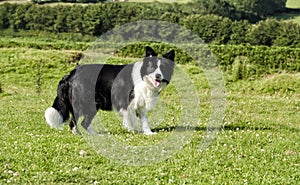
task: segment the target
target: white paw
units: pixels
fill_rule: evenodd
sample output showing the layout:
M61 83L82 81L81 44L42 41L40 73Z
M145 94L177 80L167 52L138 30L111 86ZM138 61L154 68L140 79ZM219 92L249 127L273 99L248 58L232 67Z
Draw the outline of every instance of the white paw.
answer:
M98 134L95 130L94 131L92 127L88 127L87 130L89 134L94 135L98 135Z
M134 131L134 129L130 126L128 124L124 124L123 122L123 127L129 131Z
M154 135L158 133L155 132L150 131L152 130L145 130L143 133L146 135Z
M76 128L78 127L73 127L72 129L72 133L75 135L81 135L80 131Z

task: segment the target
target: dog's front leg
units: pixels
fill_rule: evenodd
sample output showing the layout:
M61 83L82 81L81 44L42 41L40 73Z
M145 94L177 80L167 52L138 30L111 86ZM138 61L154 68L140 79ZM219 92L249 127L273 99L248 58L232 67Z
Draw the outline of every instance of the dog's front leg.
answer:
M155 132L152 132L149 126L148 122L148 118L147 111L145 110L140 110L139 112L139 116L141 120L142 124L142 127L143 133L147 135L156 134Z

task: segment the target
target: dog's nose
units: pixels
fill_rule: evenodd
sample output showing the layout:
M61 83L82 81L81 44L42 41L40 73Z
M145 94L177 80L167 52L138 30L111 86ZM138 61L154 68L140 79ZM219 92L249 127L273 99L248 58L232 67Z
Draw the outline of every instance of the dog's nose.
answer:
M157 79L161 79L161 74L156 74L155 77Z

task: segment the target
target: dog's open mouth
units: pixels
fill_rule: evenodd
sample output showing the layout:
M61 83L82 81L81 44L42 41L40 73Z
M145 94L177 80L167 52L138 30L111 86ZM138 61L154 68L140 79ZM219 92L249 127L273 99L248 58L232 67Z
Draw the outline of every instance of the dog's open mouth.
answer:
M162 81L157 79L154 79L153 82L153 86L155 87L159 87Z

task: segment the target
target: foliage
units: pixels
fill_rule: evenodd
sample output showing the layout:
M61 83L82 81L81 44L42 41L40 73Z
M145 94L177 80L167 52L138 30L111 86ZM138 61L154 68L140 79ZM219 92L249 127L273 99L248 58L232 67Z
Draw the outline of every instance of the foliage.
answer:
M282 46L299 47L300 43L299 32L300 25L292 23L286 23L271 19L267 19L256 24L252 25L247 21L234 21L228 18L215 15L209 15L197 14L189 15L185 13L183 9L177 7L173 4L147 3L110 3L82 6L78 5L70 6L63 5L51 6L41 6L28 3L22 4L4 4L0 5L0 30L10 29L16 31L24 30L39 31L45 31L55 33L75 33L83 35L87 35L98 36L119 25L140 20L149 19L169 21L182 25L190 29L199 36L207 43L218 44L241 44L248 43L252 45Z
M267 19L266 21L262 21L257 24L257 25L252 27L251 31L247 33L247 41L252 45L263 45L272 46L273 44L273 42L280 33L279 32L278 28L280 23L277 20L273 19Z
M225 17L236 19L236 10L234 6L229 2L226 0L194 0L193 2L189 2L188 5L192 7L193 7L193 12L197 14L203 14L201 15L212 14L219 15Z
M141 20L159 20L171 22L185 26L203 39L206 43L219 44L243 44L248 43L253 45L282 46L299 47L300 43L299 35L300 25L293 23L288 23L281 22L271 19L261 21L256 24L251 24L247 21L234 21L228 18L216 15L191 14L190 12L186 12L182 5L176 7L176 3L172 4L155 3L108 3L82 6L80 5L66 5L44 6L27 3L19 4L0 4L0 30L12 30L16 32L27 30L34 32L65 33L71 33L92 36L99 36L117 26L124 25L124 24ZM173 33L169 30L160 28L164 35L168 35L168 32Z
M233 21L227 18L222 17L214 15L206 15L194 14L186 17L181 20L181 24L191 30L201 38L207 43L218 44L247 44L254 45L277 46L300 47L300 40L299 35L300 25L292 22L284 22L273 19L269 19L263 20L255 24L251 24L247 21Z
M97 3L104 2L107 0L31 0L32 2L41 4L48 3L64 2L67 3Z
M229 45L209 45L209 49L210 49L217 59L221 68L227 73L228 73L229 79L231 75L235 75L234 79L243 79L256 78L260 76L269 74L274 73L279 73L283 71L290 72L300 72L300 49L294 49L286 47L277 47L255 46ZM141 57L143 54L143 50L145 45L149 45L154 48L162 52L168 51L170 49L175 47L167 44L155 43L135 43L137 44L129 45L123 48L118 52L118 56ZM180 64L195 63L189 54L183 51L178 48L174 48L177 54L175 59L176 63ZM208 52L204 50L203 52Z
M278 34L273 42L274 45L277 46L288 46L293 47L300 48L300 24L296 24L290 21L288 22L280 22L279 26L277 29Z
M202 39L207 43L220 44L225 44L229 42L230 38L231 29L232 22L230 19L221 17L216 15L204 15L194 14L196 15L191 15L182 20L182 24L189 29L198 35Z
M296 48L300 47L300 25L292 22L281 22L277 20L273 19L266 19L268 20L257 22L259 23L251 27L251 30L247 31L246 42L252 45L256 45L277 46L283 46L296 47Z
M275 13L280 11L284 11L285 9L286 0L195 0L190 4L196 7L195 8L197 13L206 14L216 14L225 17L227 17L238 20L245 19L249 20L251 22L255 22L264 18L269 15L273 15Z
M291 72L300 70L300 49L293 49L286 47L277 47L255 46L227 46L229 45L217 46L213 45L209 47L217 57L221 67L226 71L233 74L238 71L239 75L239 79L257 78L262 75L270 74L275 72L279 73L283 71ZM237 67L239 68L234 68L233 66Z
M228 72L229 79L245 79L254 78L271 73L285 71L289 72L296 71L300 71L300 48L256 46L246 45L247 46L239 45L212 45L212 43L200 53L207 53L209 48L218 61L222 69ZM77 54L83 54L93 43L68 40L63 37L65 41L59 39L38 37L29 37L25 38L21 37L2 37L0 40L0 47L9 48L20 47L27 48L48 50L49 49L62 50L66 49L71 50L77 50ZM139 58L144 55L144 49L145 45L148 45L163 53L175 47L167 43L147 42L138 42L119 49L114 56L119 57L128 57ZM179 48L174 48L177 54L175 59L177 64L186 64L195 62L187 51L183 51ZM184 48L195 48L195 46L189 44L182 47ZM113 48L118 48L116 43L108 43ZM233 74L237 74L234 78Z

